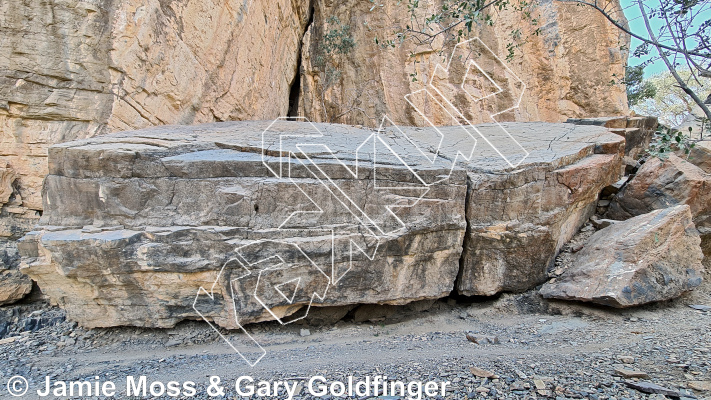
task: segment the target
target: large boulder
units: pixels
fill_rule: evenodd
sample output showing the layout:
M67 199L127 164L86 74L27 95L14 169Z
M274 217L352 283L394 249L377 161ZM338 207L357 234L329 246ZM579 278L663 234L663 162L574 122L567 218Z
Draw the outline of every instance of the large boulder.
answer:
M612 132L624 137L626 141L625 154L631 160L636 160L642 156L648 148L654 136L658 126L658 121L656 117L622 117L606 117L575 119L568 119L566 122L584 125L594 125L603 126L609 128Z
M378 131L347 126L281 121L236 122L183 127L172 126L113 134L54 146L50 150L50 173L45 182L44 213L39 228L21 240L22 268L54 302L67 310L68 316L86 326L130 325L164 327L201 315L229 329L248 322L277 319L287 323L305 315L309 305L400 304L443 297L456 289L465 294L527 289L539 283L560 247L593 212L598 189L616 181L624 148L623 139L601 127L538 123L512 123L503 125L530 154L521 164L514 168L482 140L477 145L462 127L422 128L385 127ZM476 127L486 137L495 136L501 127L491 124ZM472 159L452 164L464 152ZM533 252L510 244L536 247ZM506 224L517 227L507 234Z
M595 154L589 149L590 153L574 162L561 164L535 164L507 174L495 171L470 170L469 177L467 218L468 228L464 243L463 261L457 288L460 294L471 296L489 296L503 291L516 292L524 291L546 280L548 268L552 266L560 249L589 219L595 212L600 190L620 179L621 156L620 147L610 153ZM614 143L623 145L624 141L620 140Z
M13 220L22 230L32 213L42 210L42 182L48 172L47 148L55 143L85 138L105 133L168 124L189 124L228 120L274 118L288 113L290 93L297 73L300 44L310 16L309 1L274 0L245 2L234 0L145 1L141 0L111 1L28 1L0 0L0 34L4 39L0 45L0 164L7 162L17 175L17 188L23 213L10 212L2 217Z
M571 261L571 267L554 281L543 286L540 293L546 298L584 301L621 308L672 299L699 286L702 281L703 267L701 263L703 255L699 246L700 239L693 223L689 205L678 205L635 217L623 222L618 222L593 234L580 252L576 253Z

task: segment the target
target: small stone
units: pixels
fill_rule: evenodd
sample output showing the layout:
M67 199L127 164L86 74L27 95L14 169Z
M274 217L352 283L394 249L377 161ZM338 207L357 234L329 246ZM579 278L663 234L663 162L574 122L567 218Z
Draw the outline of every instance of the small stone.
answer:
M470 367L470 372L475 376L484 378L497 379L498 377L497 375L489 371L476 367Z
M0 345L8 344L13 342L17 340L18 338L18 336L14 336L3 339L0 339Z
M648 374L644 372L635 370L631 370L622 368L617 368L614 370L614 374L616 375L627 379L636 378L644 379L649 378Z
M467 333L466 338L471 342L478 344L499 344L500 342L499 338L497 336L479 335L471 333Z
M625 381L626 385L631 388L647 394L661 394L666 396L675 397L681 397L681 393L675 390L669 389L653 383L644 381L638 382L629 381Z
M687 386L691 389L699 391L711 391L711 381L690 381Z
M584 244L582 241L581 243L577 243L572 245L570 248L572 253L576 253L583 249L584 245Z
M536 389L541 390L546 389L546 383L539 379L534 379L533 381L536 388Z
M476 392L483 393L488 393L490 390L491 389L481 386L476 388Z
M596 216L592 216L590 220L594 227L599 230L607 227L619 221L608 219L603 219Z
M310 336L311 334L310 330L308 329L301 329L300 332L300 336L303 337Z
M624 355L616 357L623 363L626 364L631 364L635 362L635 358L631 356Z
M711 306L703 305L689 305L690 308L700 311L705 312L711 311Z

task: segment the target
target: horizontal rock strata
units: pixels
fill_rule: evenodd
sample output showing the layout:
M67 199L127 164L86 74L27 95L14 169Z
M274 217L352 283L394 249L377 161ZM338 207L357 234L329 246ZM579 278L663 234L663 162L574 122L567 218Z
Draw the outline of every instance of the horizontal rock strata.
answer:
M171 126L114 134L53 146L49 153L50 175L46 178L41 225L21 241L22 268L54 302L67 310L68 317L90 327L124 325L164 327L202 315L226 328L263 320L295 321L308 313L308 305L331 306L367 303L400 304L446 296L455 289L464 294L490 294L506 290L524 290L540 282L556 253L593 212L598 190L618 180L625 140L602 127L539 123L510 123L503 125L529 154L520 165L513 167L481 139L477 145L462 127L422 128L386 128L379 132L347 126L286 121L268 122L257 121L212 124L187 127ZM485 138L501 133L496 124L476 126Z

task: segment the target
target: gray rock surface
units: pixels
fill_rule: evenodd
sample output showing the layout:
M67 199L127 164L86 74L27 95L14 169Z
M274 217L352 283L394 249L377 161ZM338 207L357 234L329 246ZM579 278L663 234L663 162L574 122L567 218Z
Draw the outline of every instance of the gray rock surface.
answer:
M512 123L504 125L530 155L514 169L481 139L469 162L451 165L458 152L471 152L472 138L459 127L444 127L440 156L433 161L434 152L414 149L413 140L423 149L436 149L439 137L433 128L389 128L374 137L375 131L339 125L253 121L180 127L171 126L113 134L51 147L41 225L22 240L23 268L55 302L66 309L69 318L89 327L123 325L164 327L202 315L226 328L264 320L294 321L306 315L309 305L400 304L444 297L456 288L462 294L492 294L504 290L524 290L540 283L559 249L593 213L599 189L618 181L625 141L601 127L566 124ZM495 124L477 126L488 137L501 132Z
M567 119L569 120L566 122L584 125L594 125L608 127L612 132L624 137L626 141L625 150L625 155L635 160L641 157L649 146L653 138L658 125L658 121L656 117L602 117L598 118Z
M621 308L674 298L701 285L703 268L701 262L703 255L699 245L701 241L693 223L689 205L680 205L655 211L614 224L593 234L582 250L574 255L571 267L555 280L544 285L540 292L546 298L583 301Z

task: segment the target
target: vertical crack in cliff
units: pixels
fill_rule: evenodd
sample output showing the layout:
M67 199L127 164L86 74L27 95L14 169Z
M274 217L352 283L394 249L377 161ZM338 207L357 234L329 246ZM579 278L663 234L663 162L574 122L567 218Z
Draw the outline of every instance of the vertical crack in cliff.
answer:
M299 116L299 100L301 89L301 74L303 54L304 44L304 37L313 24L314 20L315 8L312 0L309 6L309 19L301 36L301 40L299 42L296 70L294 77L290 85L288 117L292 118Z
M467 249L467 245L470 240L471 226L468 216L468 212L470 207L470 202L471 192L473 185L471 178L467 172L466 181L466 189L464 201L465 201L464 213L465 223L465 233L462 242L462 251L459 260L459 269L455 279L450 297L459 295L457 289L462 278L463 278L464 264L464 256Z

